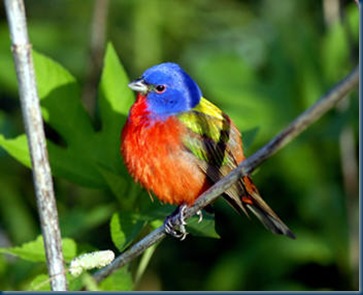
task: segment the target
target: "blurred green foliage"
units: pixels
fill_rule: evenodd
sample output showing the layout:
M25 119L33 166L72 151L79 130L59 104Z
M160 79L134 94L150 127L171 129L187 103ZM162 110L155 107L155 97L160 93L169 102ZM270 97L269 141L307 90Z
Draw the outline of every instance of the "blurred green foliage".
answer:
M81 102L87 80L87 66L91 57L89 49L94 1L26 1L30 38L33 45L39 92L48 140L48 146L55 185L62 235L66 244L67 263L74 255L99 249L111 249L118 253L159 224L174 208L154 202L128 175L119 156L119 134L134 96L127 87L128 77L135 78L151 65L164 61L175 61L182 65L200 85L204 95L228 113L242 131L247 155L259 148L314 102L358 63L358 49L359 11L354 1L341 1L338 13L334 14L333 4L340 1L330 1L330 6L325 6L323 1L270 0L248 1L229 0L175 1L159 0L109 1L106 40L112 42L105 51L97 92L92 98L95 105L94 113L87 113ZM197 227L195 220L190 221L192 235L182 242L168 237L153 250L117 272L97 287L87 273L76 279L69 278L71 289L76 290L84 286L92 290L244 290L358 290L358 191L356 174L348 177L342 168L345 146L349 144L344 134L352 131L353 163L358 154L358 93L352 93L347 100L312 126L286 148L263 164L253 176L264 198L297 235L296 241L270 234L254 219L241 218L221 200L215 203L215 233L213 218L206 218L203 228ZM2 8L0 27L0 123L0 202L0 252L19 256L0 255L0 290L48 289L44 256L38 237L40 232L30 170L19 164L29 165L17 91L17 85L11 53L8 29Z

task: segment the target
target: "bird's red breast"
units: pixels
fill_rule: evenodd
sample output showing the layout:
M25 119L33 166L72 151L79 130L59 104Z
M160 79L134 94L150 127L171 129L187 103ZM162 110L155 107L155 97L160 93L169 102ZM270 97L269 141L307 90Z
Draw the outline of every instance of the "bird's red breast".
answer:
M192 204L200 194L210 186L206 176L195 163L195 159L193 155L186 151L182 142L182 134L187 131L185 126L180 123L177 118L171 116L164 120L152 119L147 109L146 100L143 95L138 94L136 101L130 110L129 116L121 136L121 152L124 158L125 163L131 175L142 185L149 190L152 190L159 199L163 202L174 204Z

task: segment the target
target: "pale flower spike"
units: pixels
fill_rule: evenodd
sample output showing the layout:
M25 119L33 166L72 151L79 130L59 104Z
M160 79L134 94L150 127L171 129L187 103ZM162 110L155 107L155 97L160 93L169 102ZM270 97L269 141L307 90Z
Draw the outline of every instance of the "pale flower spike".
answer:
M83 271L95 268L101 268L109 264L114 260L115 256L114 252L110 250L105 250L103 251L97 251L83 254L73 259L70 264L69 269L70 274L75 277L78 277Z

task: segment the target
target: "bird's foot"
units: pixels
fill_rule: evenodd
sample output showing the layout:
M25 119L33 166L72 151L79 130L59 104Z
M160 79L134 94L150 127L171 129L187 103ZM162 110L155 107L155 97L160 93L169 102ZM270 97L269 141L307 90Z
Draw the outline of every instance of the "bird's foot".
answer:
M203 214L201 210L199 210L196 212L196 216L197 214L199 216L198 223L202 222L203 218Z
M165 232L176 238L179 238L181 241L185 239L188 233L187 232L185 227L186 223L185 218L185 210L187 209L187 205L183 204L178 207L172 214L165 219L164 224Z

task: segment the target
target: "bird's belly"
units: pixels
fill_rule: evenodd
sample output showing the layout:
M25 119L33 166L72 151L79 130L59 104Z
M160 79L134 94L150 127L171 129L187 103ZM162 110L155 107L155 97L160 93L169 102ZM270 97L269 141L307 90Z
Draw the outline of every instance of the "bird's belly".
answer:
M181 136L184 126L174 119L170 118L164 122L159 123L155 123L151 126L135 126L131 128L126 127L127 131L123 133L122 148L122 152L125 163L131 175L148 190L152 190L157 197L163 202L174 204L192 204L198 196L210 186L205 174L198 166L193 155L186 150L181 141Z

